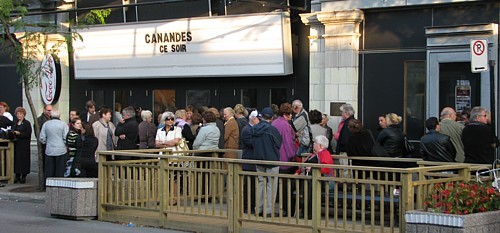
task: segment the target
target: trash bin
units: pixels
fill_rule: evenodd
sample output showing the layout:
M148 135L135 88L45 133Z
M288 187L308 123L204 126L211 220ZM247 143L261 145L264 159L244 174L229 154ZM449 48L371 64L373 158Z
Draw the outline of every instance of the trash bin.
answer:
M80 220L87 219L95 219L97 216L97 200L98 196L97 189L97 178L47 178L46 183L46 206L49 212L52 216L70 219Z

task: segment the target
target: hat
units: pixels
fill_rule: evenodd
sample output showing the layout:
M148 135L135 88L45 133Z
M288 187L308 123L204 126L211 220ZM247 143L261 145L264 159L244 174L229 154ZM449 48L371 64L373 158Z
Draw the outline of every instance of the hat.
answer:
M261 115L265 118L267 119L271 119L274 115L274 113L271 108L267 107L265 108L261 111Z
M251 112L249 116L249 118L256 117L260 117L260 115L257 110L255 110Z

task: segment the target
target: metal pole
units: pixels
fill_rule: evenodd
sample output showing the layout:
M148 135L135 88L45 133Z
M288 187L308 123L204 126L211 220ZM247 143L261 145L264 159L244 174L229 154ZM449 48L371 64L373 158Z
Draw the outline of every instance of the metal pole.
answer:
M211 0L207 0L208 2L208 16L211 17L212 17L212 11L211 4Z

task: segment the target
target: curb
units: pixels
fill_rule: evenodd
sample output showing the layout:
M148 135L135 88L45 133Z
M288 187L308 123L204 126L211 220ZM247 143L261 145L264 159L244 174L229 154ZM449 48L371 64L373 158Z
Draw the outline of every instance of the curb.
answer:
M45 204L45 193L16 193L11 192L7 193L0 193L0 200L14 201L19 202L27 202L32 203Z

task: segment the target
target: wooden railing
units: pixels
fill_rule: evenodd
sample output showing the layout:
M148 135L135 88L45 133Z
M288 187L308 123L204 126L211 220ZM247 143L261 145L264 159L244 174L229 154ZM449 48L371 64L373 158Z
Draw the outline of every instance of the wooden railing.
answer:
M419 167L401 168L308 164L312 169L310 175L271 174L242 170L243 163L273 166L282 165L302 166L305 164L217 158L219 154L228 150L189 151L195 155L205 156L174 156L170 150L136 150L99 152L99 220L125 222L134 221L140 224L183 230L210 232L239 232L253 224L266 224L270 226L306 228L316 232L323 230L335 230L359 232L405 232L404 211L422 208L423 199L436 183L469 180L472 165L466 164L426 165L422 162ZM257 188L259 179L263 179L264 185L270 180L278 179L277 196L277 200L273 205L271 214L264 209L260 215L254 207L260 198L266 201L266 194L262 197L253 194ZM211 219L208 224L188 222L181 225L182 219L178 215ZM331 177L321 176L320 168L333 168L335 175ZM118 158L122 156L133 156L133 160L105 161L111 154ZM402 161L416 164L422 161L417 159L390 159L391 162ZM209 225L215 222L221 222L222 229ZM385 161L387 158L374 159L370 156L369 160Z
M0 181L8 181L8 184L13 184L14 180L14 148L14 144L11 140L0 139Z

